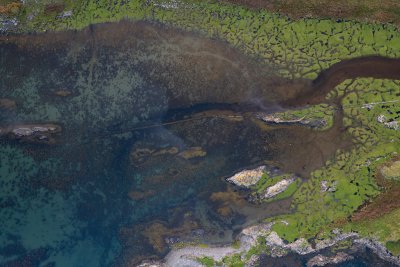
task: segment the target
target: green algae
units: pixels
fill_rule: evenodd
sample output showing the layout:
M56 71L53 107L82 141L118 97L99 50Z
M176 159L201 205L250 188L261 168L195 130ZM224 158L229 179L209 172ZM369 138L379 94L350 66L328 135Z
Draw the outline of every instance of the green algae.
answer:
M378 55L396 57L400 55L400 34L394 26L378 24L364 24L351 21L338 22L327 19L304 19L292 20L286 17L270 13L264 10L253 10L239 6L208 1L175 1L171 2L138 0L134 1L90 1L66 2L65 9L73 12L69 17L50 17L44 15L44 6L30 5L25 5L24 17L20 18L23 31L36 32L52 30L81 29L91 24L105 22L118 21L122 19L155 21L190 31L199 31L210 37L217 37L225 40L245 53L256 57L267 64L276 67L279 74L285 77L314 79L323 70L343 59L369 55ZM34 14L30 19L28 14ZM35 11L30 10L35 7Z

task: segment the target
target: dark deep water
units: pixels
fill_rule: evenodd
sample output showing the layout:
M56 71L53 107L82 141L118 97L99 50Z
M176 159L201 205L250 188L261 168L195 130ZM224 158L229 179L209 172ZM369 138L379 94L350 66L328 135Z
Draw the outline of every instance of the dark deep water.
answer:
M257 64L223 43L188 34L143 23L124 23L88 27L85 31L33 36L4 37L0 46L0 98L15 100L15 106L0 108L0 127L19 124L53 123L62 126L62 132L56 135L54 144L41 144L0 137L0 264L7 266L133 266L145 258L165 255L168 251L167 241L230 242L240 227L266 217L290 211L290 199L258 206L248 204L222 179L241 169L266 163L275 164L287 171L298 173L306 177L309 172L320 166L339 148L348 148L351 144L338 126L324 133L298 127L261 127L251 116L251 111L271 111L280 109L278 103L309 86L309 81L288 81L274 76L273 70ZM362 259L344 266L367 266ZM291 262L289 258L273 266L282 266ZM225 114L236 114L239 119L233 119ZM314 154L315 158L305 157Z

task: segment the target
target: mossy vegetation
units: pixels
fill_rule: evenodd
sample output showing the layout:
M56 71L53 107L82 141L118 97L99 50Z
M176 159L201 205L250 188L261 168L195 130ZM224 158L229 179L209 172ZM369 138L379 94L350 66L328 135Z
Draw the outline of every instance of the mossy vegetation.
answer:
M232 245L233 248L238 249L240 248L241 244L239 240L237 240L233 242Z
M386 246L391 253L396 256L399 256L400 254L400 240L396 240L398 241L388 241L386 244Z
M257 244L249 249L246 254L245 257L246 260L248 260L254 255L268 254L268 248L266 245L266 241L265 237L261 236L260 235L257 239Z
M363 78L344 82L335 89L328 97L343 95L342 103L346 120L352 121L347 130L356 144L355 148L349 151L337 151L335 158L327 162L325 167L312 173L311 179L304 183L294 195L294 200L292 205L296 212L292 214L275 218L276 223L273 228L280 236L291 242L300 237L310 238L315 236L322 231L326 231L335 221L345 220L364 203L381 192L375 180L375 173L380 165L392 159L400 150L400 145L398 141L400 137L400 131L389 127L377 118L383 114L391 121L399 120L400 108L397 102L400 98L400 81ZM389 241L382 237L389 235L389 231L384 235L385 227L372 226L385 223L390 220L380 220L375 223L366 222L350 228L354 230L358 229L363 236L378 236L380 241ZM327 184L335 184L334 190L324 190L322 186L323 181ZM396 234L391 234L390 241L399 239ZM286 223L281 223L283 219Z
M383 174L385 178L390 179L396 180L400 180L400 160L389 163L386 167L385 165L381 170L382 175Z
M202 264L202 265L207 267L211 267L215 266L215 262L213 258L209 257L200 257L202 258L197 258L197 261Z
M245 265L245 264L241 258L241 255L239 254L235 254L233 255L224 257L222 261L224 265L224 266L235 267L244 267Z
M398 254L400 251L399 241L400 239L400 208L394 211L379 218L372 220L366 220L358 222L352 222L347 224L344 229L348 231L357 231L360 235L370 237L380 241L384 244L388 245L387 248L394 254Z

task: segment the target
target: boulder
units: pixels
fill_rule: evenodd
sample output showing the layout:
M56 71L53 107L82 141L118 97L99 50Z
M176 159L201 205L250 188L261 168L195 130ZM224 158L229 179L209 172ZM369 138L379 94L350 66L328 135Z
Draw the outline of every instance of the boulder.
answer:
M261 166L254 169L248 170L244 170L235 174L235 175L226 179L229 182L241 187L248 188L254 185L259 181L266 170L266 166Z
M284 179L269 187L265 190L264 194L260 196L262 200L263 199L267 199L272 198L281 193L285 191L296 179L297 178L293 176L287 179Z

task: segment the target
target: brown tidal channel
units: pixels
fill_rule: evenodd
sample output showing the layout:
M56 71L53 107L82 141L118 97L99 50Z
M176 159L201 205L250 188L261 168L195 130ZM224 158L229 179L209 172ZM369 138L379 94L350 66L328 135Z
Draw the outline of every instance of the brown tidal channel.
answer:
M317 104L323 102L327 94L339 84L348 79L363 78L371 77L379 79L400 79L400 59L382 57L380 56L365 56L367 57L356 58L344 60L331 66L331 67L321 72L309 88L302 92L296 97L283 103L289 106L291 105L295 106L307 104Z
M314 81L302 79L290 80L277 76L273 68L258 63L222 41L208 39L200 35L181 31L160 25L142 22L124 22L89 26L86 30L18 36L0 36L0 53L5 64L1 71L5 78L1 80L0 97L14 99L17 104L14 110L0 113L0 125L12 124L16 120L26 122L46 122L46 116L32 108L25 108L32 96L21 91L28 77L39 77L38 85L33 85L39 99L61 113L59 121L51 121L63 125L63 138L59 144L60 156L73 154L69 160L79 162L83 175L91 176L91 161L98 151L102 160L116 161L114 155L102 155L97 140L110 139L123 133L133 134L119 152L125 165L120 173L126 180L124 195L117 194L107 198L120 197L134 203L135 207L123 206L122 215L141 214L142 217L124 221L125 225L118 225L118 239L123 249L116 261L118 265L135 264L145 257L164 254L168 251L165 237L188 235L198 228L205 229L205 242L229 242L239 228L269 216L290 212L290 199L256 206L248 203L244 200L245 193L225 183L224 178L242 169L265 164L279 167L282 171L295 173L306 179L312 171L324 165L338 149L348 149L353 145L342 124L342 114L339 103L333 127L325 132L298 126L269 126L254 117L254 112L271 112L292 106L298 107L324 102L324 96L344 79L360 77L400 78L400 60L371 57L343 61L326 70ZM195 147L201 147L207 155L191 159L183 159L170 151L183 151ZM131 158L135 151L156 151L135 165ZM100 215L89 213L94 209L89 205L87 218ZM226 114L243 118L239 120L227 119ZM29 153L35 154L35 149L43 149L29 147ZM192 190L194 195L181 196ZM84 142L80 138L84 135L89 135ZM129 80L137 76L141 77L136 80ZM122 99L117 95L125 93Z

